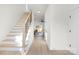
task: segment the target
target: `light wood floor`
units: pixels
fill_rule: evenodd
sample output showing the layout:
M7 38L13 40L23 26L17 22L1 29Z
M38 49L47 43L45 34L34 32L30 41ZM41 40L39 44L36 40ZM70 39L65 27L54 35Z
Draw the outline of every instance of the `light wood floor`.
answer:
M28 53L28 55L73 55L73 54L66 50L49 50L43 37L35 37L35 38L31 47Z

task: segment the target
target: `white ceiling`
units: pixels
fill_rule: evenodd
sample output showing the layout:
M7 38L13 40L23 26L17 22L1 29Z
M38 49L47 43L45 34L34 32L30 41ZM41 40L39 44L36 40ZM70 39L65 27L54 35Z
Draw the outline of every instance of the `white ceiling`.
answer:
M29 4L28 7L29 5L29 9L31 9L35 14L37 10L38 12L38 9L41 13L39 14L44 14L45 11L48 5L44 4Z
M32 9L33 14L34 12L35 20L39 20L42 19L46 10L46 8L49 6L46 4L29 4L28 7L31 11ZM37 11L40 11L40 13L37 13Z

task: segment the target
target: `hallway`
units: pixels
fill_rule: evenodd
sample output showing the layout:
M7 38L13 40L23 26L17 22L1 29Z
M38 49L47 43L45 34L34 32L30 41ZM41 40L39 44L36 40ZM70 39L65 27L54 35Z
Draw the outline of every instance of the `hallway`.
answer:
M73 54L66 50L48 50L48 48L45 41L43 37L35 37L35 38L30 49L28 53L28 55L73 55Z
M47 4L43 5L43 4L39 4L39 5L32 5L32 4L30 4L28 6L29 7L29 11L25 11L25 5L12 5L10 6L10 5L8 5L6 6L6 5L2 5L0 7L3 7L3 9L2 8L0 9L3 14L5 10L6 11L6 14L4 15L1 14L2 18L0 17L1 21L0 21L1 23L0 24L1 24L0 30L1 32L0 32L0 55L73 55L73 54L79 54L79 51L78 50L79 50L79 48L78 48L79 46L78 45L79 45L79 39L78 38L79 38L78 34L79 35L79 17L78 16L79 16L79 7L78 7L79 5L53 5L54 4L46 5ZM7 10L8 7L10 9L12 7L13 9L11 9L11 11L9 11ZM75 6L75 8L77 8L77 9L74 9L74 7L71 6ZM19 11L16 10L16 8L17 8ZM10 17L7 17L7 15L10 16ZM4 10L4 8L7 8ZM3 12L2 12L2 10L4 10ZM11 14L8 14L8 13L11 13ZM6 22L6 19L8 19ZM70 50L71 52L68 51ZM20 9L22 9L21 11ZM53 12L52 10L54 10ZM72 10L71 12L70 10ZM16 10L16 13L15 10ZM46 41L45 41L46 38ZM55 6L53 7L53 6ZM56 7L54 8L54 7ZM7 12L9 12L7 13ZM19 15L19 14L21 14ZM12 17L10 18L10 17ZM68 50L68 49L70 49ZM17 7L16 7L17 6ZM15 8L14 7L15 7ZM72 9L73 8L73 9ZM74 10L73 9L74 9ZM14 11L14 12L13 11ZM15 12L15 13L14 12ZM17 16L16 15L17 15ZM16 17L15 16L16 16ZM17 17L18 17L18 18ZM8 18L9 18L9 19ZM35 37L34 37L35 36ZM43 37L44 36L44 37ZM72 52L72 53L71 53Z

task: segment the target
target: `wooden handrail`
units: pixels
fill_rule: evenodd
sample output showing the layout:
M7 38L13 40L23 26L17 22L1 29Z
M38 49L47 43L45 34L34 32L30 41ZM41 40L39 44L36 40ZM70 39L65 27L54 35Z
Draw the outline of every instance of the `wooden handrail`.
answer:
M22 26L26 26L25 25L29 19L30 15L31 17L32 12L25 12L21 20L20 19L16 25Z
M22 42L22 46L23 50L22 53L26 53L25 46L26 48L26 43L25 45L26 41L26 37L29 29L30 24L31 26L32 16L32 12L27 12L29 13L25 13L23 16L23 17L18 24L19 26L23 27L22 31L23 30L22 32L24 34L22 35L23 37ZM28 23L30 23L29 25L28 27Z
M25 49L27 45L25 44L26 42L26 38L29 28L30 25L31 25L32 17L32 12L30 11L31 12L26 12L24 13L22 18L17 22L15 26L18 27L22 27L18 29L21 30L22 36L22 45L23 51L22 49L22 54L26 53L26 50ZM30 23L30 24L29 24L29 23Z

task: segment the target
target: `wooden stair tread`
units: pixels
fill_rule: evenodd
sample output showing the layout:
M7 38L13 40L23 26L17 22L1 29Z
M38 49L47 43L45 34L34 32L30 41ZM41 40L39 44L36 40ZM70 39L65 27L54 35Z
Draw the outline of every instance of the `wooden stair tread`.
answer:
M23 32L21 31L9 31L12 32L17 32L15 33L19 32Z
M23 48L11 47L6 48L8 47L0 47L0 51L15 51L13 52L17 51L15 52L20 51L18 52L22 51Z
M22 29L25 28L21 26L14 26L14 28L20 29L18 28Z
M0 43L0 47L14 47L21 48L23 46L19 43L7 43L3 42L5 43Z
M10 37L11 36L12 37L21 36L21 34L17 33L19 34L10 34L6 35L6 37Z
M15 42L15 40L9 39L5 40L2 41L6 42L8 41L9 42Z
M10 31L10 33L22 33L22 31Z
M23 46L19 43L17 43L13 41L4 41L0 43L0 47L21 47ZM28 45L29 44L24 45L27 47Z
M6 36L20 36L20 34L14 34L16 35L12 34L10 34Z
M12 28L12 30L22 30L24 28Z
M7 42L8 41L15 41L15 39L11 38L10 39L8 38L2 41L6 42L5 41Z
M13 29L10 31L22 31L22 29Z
M11 32L6 35L8 36L18 36L23 34L20 32L15 33L17 32Z
M19 29L23 29L24 27L19 26L15 26L11 29L16 29L14 28Z
M16 33L12 32L6 35L9 36L19 36L23 34L20 32Z
M5 44L20 44L13 41L2 41L1 43L0 41L0 45Z
M16 45L7 44L6 46L5 44L3 45L4 44L0 45L0 48L22 48L22 46ZM26 48L28 45L25 45Z
M9 44L3 44L1 45L0 43L0 48L4 47L5 48L14 48L12 47L16 48L14 47L18 48L22 48L22 46L15 45Z
M21 55L21 52L19 51L0 51L0 55Z
M22 48L22 45L18 44L10 44L2 43L1 45L0 43L0 47L7 47L5 48L9 47L13 47ZM25 45L25 47L29 46L27 45L29 44Z

